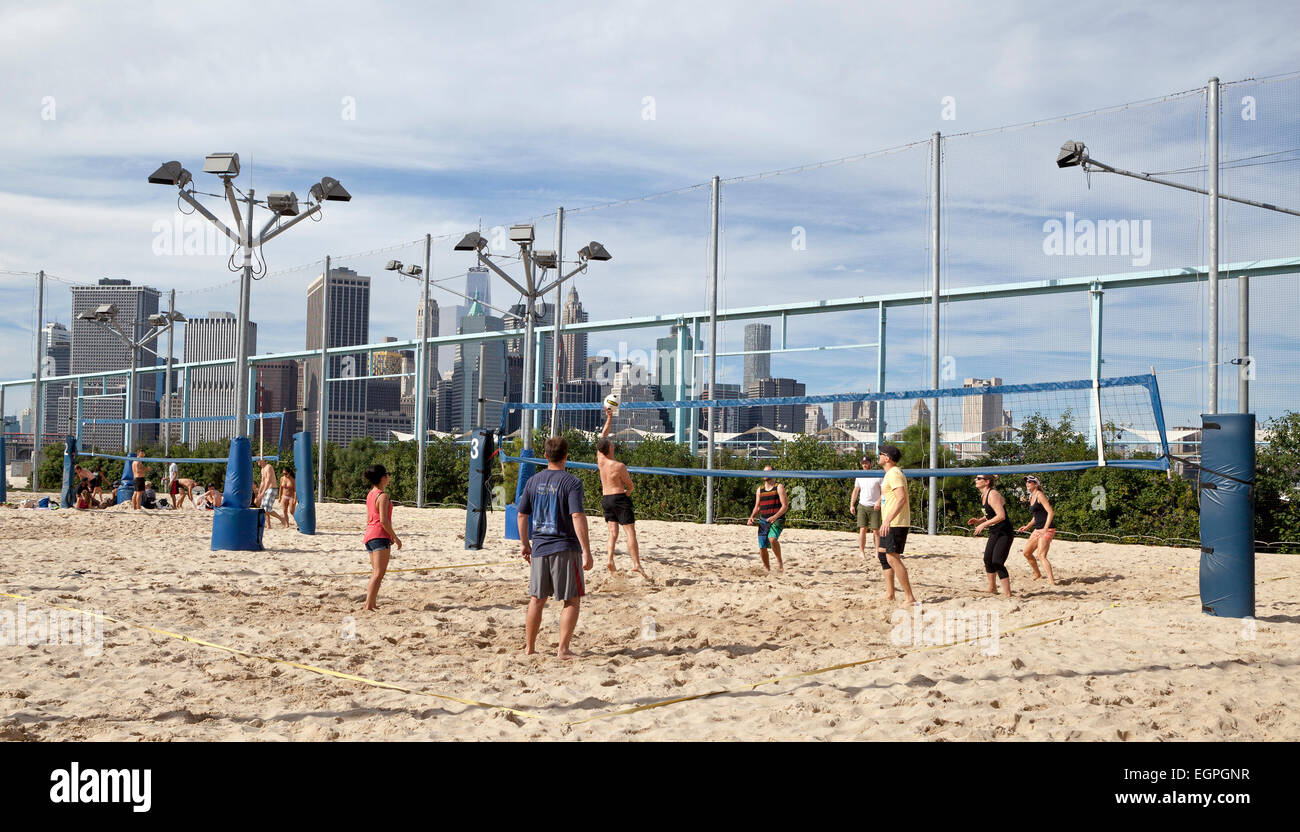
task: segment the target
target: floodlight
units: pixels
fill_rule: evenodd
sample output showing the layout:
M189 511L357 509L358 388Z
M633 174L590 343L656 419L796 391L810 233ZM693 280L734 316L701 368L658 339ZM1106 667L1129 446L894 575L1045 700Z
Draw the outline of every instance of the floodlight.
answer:
M173 185L182 188L192 180L192 176L189 171L184 168L179 161L169 161L161 165L158 170L148 177L149 184Z
M169 321L168 315L165 313L157 313L147 317L149 325L157 327L166 325Z
M478 232L470 232L463 237L461 241L454 246L454 251L475 251L483 249L487 246L487 240Z
M1082 142L1074 141L1067 141L1061 147L1056 160L1057 168L1062 168L1078 166L1088 161L1086 146Z
M592 240L588 245L579 250L579 256L582 261L607 261L612 259L612 257L602 244Z
M423 272L423 267L416 265L411 265L402 270L403 273L409 276L415 277L420 276Z
M509 239L513 242L523 245L532 243L534 239L534 229L532 225L524 224L512 225L509 230Z
M535 251L534 256L535 264L540 268L547 269L556 268L558 264L557 256L555 251Z
M395 260L390 260L385 267L386 270L397 271L402 270L402 262Z
M237 153L213 153L206 156L203 171L224 177L238 177L240 170L239 157Z
M280 216L290 217L299 215L298 200L294 192L269 192L267 199L267 206L270 211Z
M351 195L341 184L338 180L328 176L321 179L320 183L311 186L310 191L315 201L351 201Z
M98 319L94 312L90 311L86 311L77 315L77 319L87 321L94 321Z
M171 320L178 323L184 323L188 322L186 317L181 313L177 311L172 311L167 314Z
M97 318L108 317L114 317L118 311L118 307L114 304L108 303L110 304L103 304L97 307L94 313Z

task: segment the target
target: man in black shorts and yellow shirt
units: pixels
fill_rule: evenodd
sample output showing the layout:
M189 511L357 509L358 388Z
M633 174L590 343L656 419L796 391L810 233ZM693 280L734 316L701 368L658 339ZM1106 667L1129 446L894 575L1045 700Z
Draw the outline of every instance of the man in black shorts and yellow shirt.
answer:
M882 484L882 533L879 542L878 555L882 567L886 591L885 600L895 600L894 578L896 577L904 592L906 603L910 605L916 603L912 590L907 569L903 564L902 557L910 524L910 509L906 479L898 463L901 458L901 452L895 445L885 445L880 448L879 462L885 473Z
M602 488L602 508L609 532L607 568L611 574L615 574L614 555L620 527L626 530L629 551L632 558L634 571L649 579L639 560L639 549L636 536L634 508L630 496L634 486L625 464L615 458L614 444L609 438L613 416L611 408L605 407L606 420L597 444L597 462Z

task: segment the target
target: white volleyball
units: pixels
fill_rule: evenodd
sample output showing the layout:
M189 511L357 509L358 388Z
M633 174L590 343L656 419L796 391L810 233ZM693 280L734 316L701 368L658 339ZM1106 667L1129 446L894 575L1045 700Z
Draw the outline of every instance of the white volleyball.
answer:
M613 415L617 415L620 402L619 397L616 393L612 393L605 397L603 404Z

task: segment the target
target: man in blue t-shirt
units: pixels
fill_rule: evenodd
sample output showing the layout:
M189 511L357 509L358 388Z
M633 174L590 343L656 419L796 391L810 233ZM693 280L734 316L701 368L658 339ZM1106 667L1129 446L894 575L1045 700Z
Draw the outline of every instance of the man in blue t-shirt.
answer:
M547 440L544 451L549 465L529 478L517 506L519 532L523 557L530 565L529 604L526 616L526 654L533 654L545 604L552 594L564 604L560 620L559 659L570 659L575 656L568 649L579 615L581 597L586 593L582 571L594 568L583 505L583 487L581 481L565 469L568 455L567 440L555 435Z

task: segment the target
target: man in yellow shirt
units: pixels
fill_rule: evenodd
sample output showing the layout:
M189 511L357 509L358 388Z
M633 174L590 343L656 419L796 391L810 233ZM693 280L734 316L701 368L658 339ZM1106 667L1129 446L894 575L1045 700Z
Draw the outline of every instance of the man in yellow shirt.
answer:
M883 577L887 590L885 598L891 601L895 599L894 579L897 578L903 590L907 605L916 604L907 571L902 561L902 557L910 524L910 509L906 479L898 463L901 458L901 451L894 445L883 445L880 449L879 462L885 473L882 485L882 533L879 542L878 555L883 571Z

